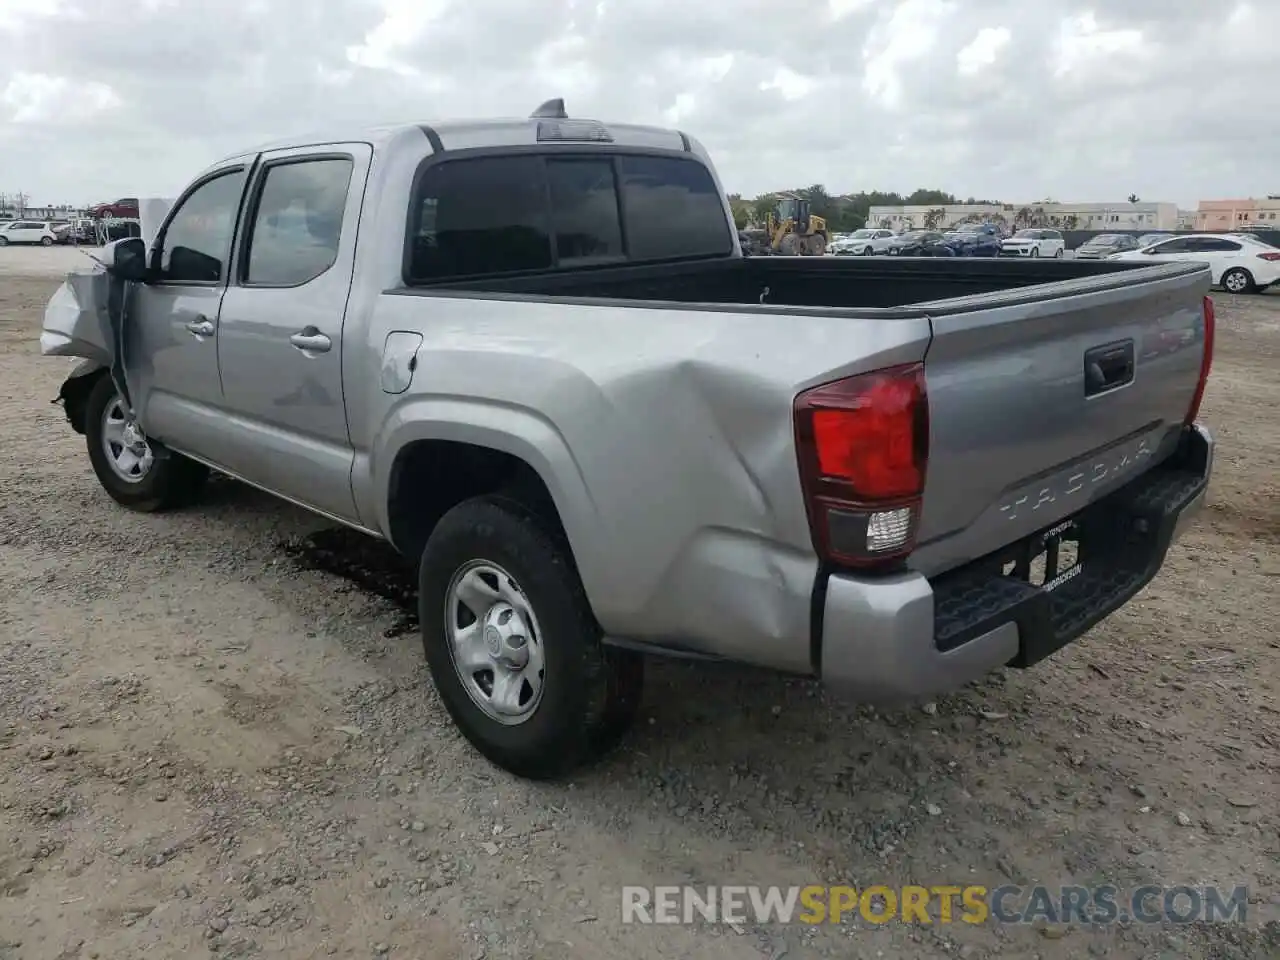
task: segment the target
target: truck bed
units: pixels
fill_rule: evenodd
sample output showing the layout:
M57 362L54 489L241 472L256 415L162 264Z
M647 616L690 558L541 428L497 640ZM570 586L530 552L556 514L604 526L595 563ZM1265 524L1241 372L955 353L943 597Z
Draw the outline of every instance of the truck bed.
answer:
M1177 445L1205 354L1203 302L1210 281L1205 264L1002 260L998 259L768 257L596 269L461 284L395 289L391 298L441 297L453 302L431 316L451 318L435 328L492 337L494 312L466 300L556 303L584 308L548 314L535 309L516 325L521 337L564 368L595 357L602 333L594 306L653 308L643 322L647 348L630 377L663 379L665 397L677 393L670 370L706 370L755 394L784 410L799 389L896 362L923 361L929 387L930 431L927 479L912 568L933 575L985 556L1071 515L1171 454ZM404 329L415 313L408 307L389 315L388 329ZM693 311L712 311L693 336L681 336ZM1098 364L1107 369L1101 387L1087 387L1086 378ZM603 377L616 376L616 355L605 350ZM895 328L872 331L864 325L889 320ZM804 329L806 347L796 347L795 333Z
M623 300L688 304L721 304L837 308L897 308L969 296L979 297L1044 284L1108 276L1148 265L1121 261L1046 260L1035 262L980 258L748 257L666 264L581 269L533 276L446 282L413 288L422 294L455 295L460 292L521 296Z

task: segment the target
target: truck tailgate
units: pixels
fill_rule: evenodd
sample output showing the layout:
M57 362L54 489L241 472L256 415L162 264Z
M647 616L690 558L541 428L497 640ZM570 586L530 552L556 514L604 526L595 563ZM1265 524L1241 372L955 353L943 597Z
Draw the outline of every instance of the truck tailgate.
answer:
M913 568L931 576L984 556L1062 521L1156 465L1173 452L1197 387L1205 344L1204 299L1210 284L1209 270L1199 264L1169 264L1120 274L921 305L929 311L934 335L925 359L930 423L926 484Z

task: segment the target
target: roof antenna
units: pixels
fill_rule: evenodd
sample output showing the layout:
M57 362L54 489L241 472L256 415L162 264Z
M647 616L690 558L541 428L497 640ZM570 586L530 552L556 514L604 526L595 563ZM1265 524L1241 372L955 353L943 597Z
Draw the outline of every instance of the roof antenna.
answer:
M557 98L546 101L541 105L530 115L530 119L568 119L563 98Z

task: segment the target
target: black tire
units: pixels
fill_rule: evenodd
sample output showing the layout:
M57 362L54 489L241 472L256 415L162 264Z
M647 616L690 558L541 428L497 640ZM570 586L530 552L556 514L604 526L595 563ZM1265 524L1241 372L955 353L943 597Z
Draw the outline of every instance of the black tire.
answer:
M1040 258L1040 252L1039 247L1033 247L1030 254L1030 258Z
M1220 284L1226 292L1234 294L1250 294L1255 292L1257 288L1252 276L1245 268L1236 267L1228 270L1221 277ZM1243 284L1232 290L1232 282L1240 283Z
M463 502L446 513L435 527L424 550L419 572L419 608L425 655L437 690L448 712L468 741L491 762L518 776L539 781L557 778L601 757L622 738L638 712L643 683L643 658L634 652L605 648L566 542L532 511L504 497L483 497ZM455 667L446 628L446 601L452 579L466 564L478 560L496 564L515 578L537 619L545 667L541 699L527 720L508 726L490 717L474 702Z
M5 236L0 236L0 247L4 247L9 245L9 241Z
M1056 259L1062 259L1064 256L1064 248L1060 248L1055 252L1054 257Z
M208 469L203 465L164 449L153 441L148 441L156 457L144 477L131 482L122 478L110 462L104 444L104 419L108 410L117 400L117 392L110 376L102 374L89 392L85 407L84 424L87 450L94 472L102 486L113 499L122 505L139 512L154 512L188 504L197 497L208 475Z
M54 242L53 238L47 237L42 237L40 242L42 246L52 246Z

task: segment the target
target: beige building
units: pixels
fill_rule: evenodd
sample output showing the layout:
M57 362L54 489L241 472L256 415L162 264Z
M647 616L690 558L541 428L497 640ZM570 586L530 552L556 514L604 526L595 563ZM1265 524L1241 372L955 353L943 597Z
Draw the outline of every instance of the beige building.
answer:
M1207 232L1227 232L1248 227L1260 227L1280 230L1280 196L1272 196L1264 199L1245 198L1241 199L1203 200L1199 202L1195 224L1195 229Z
M942 205L934 207L925 205L871 206L867 226L881 226L895 230L928 228L945 229L964 223L991 221L1015 228L1040 226L1084 230L1141 230L1156 231L1178 229L1179 211L1176 203L1119 201L1110 203L1061 203Z

